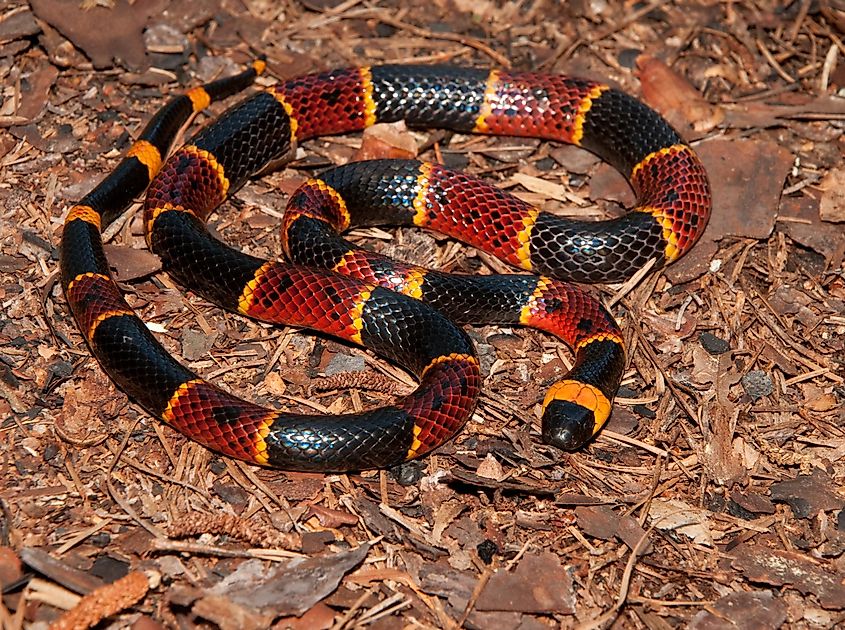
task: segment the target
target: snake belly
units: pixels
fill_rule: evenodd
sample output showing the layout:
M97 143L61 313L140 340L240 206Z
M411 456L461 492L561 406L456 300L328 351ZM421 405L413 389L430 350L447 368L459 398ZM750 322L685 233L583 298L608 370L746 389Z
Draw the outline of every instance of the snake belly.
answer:
M453 437L470 417L479 396L481 379L477 356L465 333L452 323L508 323L534 326L558 335L576 351L574 368L548 391L543 404L543 439L567 450L582 446L604 425L622 377L625 356L620 332L612 317L592 296L566 281L603 282L625 280L651 259L660 267L688 251L703 230L710 212L710 193L704 169L695 154L659 115L628 95L597 83L559 76L438 66L386 66L346 69L295 78L262 90L229 110L162 162L179 127L195 112L249 84L264 65L257 61L249 71L194 89L170 102L152 119L116 170L68 213L62 243L62 282L69 305L91 351L114 381L146 409L187 436L222 453L259 464L294 470L338 471L392 466L430 451ZM196 376L166 351L129 306L110 274L99 233L149 184L143 212L148 242L172 277L222 307L268 321L313 328L366 347L403 365L421 379L417 391L381 409L336 416L294 414L251 404ZM429 163L390 161L363 162L338 167L305 183L293 196L283 226L284 247L296 264L262 260L226 247L204 227L208 215L251 176L289 155L297 143L314 137L360 130L375 123L402 119L415 126L444 127L458 131L536 137L576 144L592 150L627 176L639 200L632 212L614 221L577 222L543 212L474 178ZM357 249L338 235L350 226L386 223L424 226L456 237L534 275L476 276L448 275L400 263Z

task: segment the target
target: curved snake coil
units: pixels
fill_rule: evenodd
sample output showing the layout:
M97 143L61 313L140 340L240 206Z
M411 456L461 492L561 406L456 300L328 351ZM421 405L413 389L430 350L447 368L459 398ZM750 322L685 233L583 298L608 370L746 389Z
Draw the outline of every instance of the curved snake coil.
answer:
M470 417L480 393L481 378L477 356L465 333L450 322L530 325L556 334L576 351L574 368L548 391L543 404L543 439L566 450L586 443L605 423L626 362L619 329L610 315L591 295L564 281L601 282L625 280L653 258L659 267L686 253L704 229L712 204L706 174L696 155L658 114L628 95L601 84L560 76L439 66L379 66L338 70L292 79L261 91L230 109L163 162L177 132L193 113L250 85L265 64L259 60L246 72L199 87L171 100L152 119L117 168L67 213L62 242L62 285L72 313L91 350L109 376L140 405L187 436L229 456L289 470L340 471L391 466L426 453L453 437ZM259 407L219 389L182 366L160 345L127 303L111 275L99 233L147 188L144 215L148 244L161 257L164 269L181 283L227 309L268 321L312 328L364 346L403 365L421 379L417 391L381 409L335 416L291 413ZM618 220L593 222L572 221L541 211L473 177L426 162L386 160L347 164L309 180L292 195L283 224L284 247L294 264L258 259L228 248L209 234L204 223L209 214L251 176L290 154L297 142L323 135L360 130L375 123L402 119L415 126L436 126L466 132L536 137L575 144L597 153L627 176L639 200L633 211ZM423 226L455 237L536 275L460 276L405 265L355 247L338 235L349 227L384 223Z

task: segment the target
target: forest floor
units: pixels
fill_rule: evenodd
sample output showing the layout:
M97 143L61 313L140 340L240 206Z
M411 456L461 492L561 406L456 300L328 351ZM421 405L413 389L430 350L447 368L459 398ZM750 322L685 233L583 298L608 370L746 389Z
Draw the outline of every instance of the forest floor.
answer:
M101 627L372 628L826 628L845 623L845 122L845 3L829 1L433 0L426 3L366 0L228 0L172 1L9 0L0 13L0 581L0 628L43 628L69 610ZM540 443L539 412L544 390L570 366L571 356L558 340L527 329L471 327L483 367L483 396L471 421L455 440L426 457L393 470L334 475L278 472L221 457L154 420L109 382L79 335L57 281L61 226L69 208L113 168L153 112L173 94L243 68L259 52L268 57L261 85L320 69L392 62L447 63L573 74L604 80L637 96L668 118L702 157L713 188L713 217L700 243L677 264L624 285L591 288L611 309L624 331L630 360L611 421L599 437L579 452L563 453ZM330 338L261 324L224 312L178 286L145 248L138 215L125 217L110 233L109 255L132 304L182 363L242 397L295 410L346 411L383 404L414 381L383 359ZM222 239L257 256L279 257L279 227L286 198L297 185L326 166L393 149L475 173L548 211L587 218L616 217L634 202L624 177L581 149L535 140L470 136L392 127L304 143L294 163L244 187L210 222ZM353 239L412 262L478 274L502 271L502 264L470 248L414 229L356 230ZM226 107L220 103L193 123L203 125ZM120 579L96 601L80 597Z

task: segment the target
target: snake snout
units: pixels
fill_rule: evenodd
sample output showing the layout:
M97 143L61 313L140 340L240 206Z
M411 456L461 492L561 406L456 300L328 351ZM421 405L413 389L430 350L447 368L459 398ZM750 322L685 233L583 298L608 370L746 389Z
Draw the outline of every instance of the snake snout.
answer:
M573 451L581 447L592 438L595 430L595 416L593 411L579 404L566 400L552 400L546 407L542 419L542 438L545 443L566 451Z

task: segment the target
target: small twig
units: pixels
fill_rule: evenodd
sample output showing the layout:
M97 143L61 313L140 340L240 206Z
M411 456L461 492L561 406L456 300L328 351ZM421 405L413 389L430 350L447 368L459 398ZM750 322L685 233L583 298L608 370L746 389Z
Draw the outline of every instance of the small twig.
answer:
M794 22L786 34L786 44L792 44L796 38L807 15L811 4L811 0L801 0L801 1L798 13Z
M594 44L619 31L625 28L629 25L635 22L656 8L668 3L669 0L653 0L637 10L630 13L622 20L611 26L601 31L594 36L589 38L586 43Z
M776 71L776 73L789 83L794 83L797 81L784 70L761 40L758 38L756 42L758 48L771 67Z
M262 480L256 474L254 468L239 460L233 460L234 465L254 487L261 491L265 496L287 513L289 512L290 506L287 500L276 493ZM231 472L231 468L227 460L227 466ZM249 487L244 486L246 490Z
M119 233L135 214L140 207L140 203L136 202L131 205L122 213L109 225L103 230L102 235L103 243L107 243Z
M369 16L393 27L427 39L442 40L456 42L479 51L489 57L503 68L507 69L511 67L510 60L477 39L455 33L445 32L441 33L428 30L402 21L394 18L381 11L370 11ZM360 12L355 17L363 17Z
M830 76L836 66L837 57L839 50L835 43L830 45L830 47L825 57L820 78L819 85L820 92L826 92L828 88Z
M785 196L790 195L801 190L810 185L816 184L819 180L820 176L813 174L794 184L784 189L780 195Z
M411 604L411 599L401 592L400 591L380 602L362 614L357 621L359 626L372 623L381 618L388 616L401 609L407 607Z
M363 0L347 0L334 7L328 8L320 13L320 17L315 18L302 26L303 30L309 30L321 27L348 16L343 15Z
M55 554L59 556L63 555L69 550L81 542L99 531L111 523L113 520L107 517L94 525L74 535L62 545L55 550Z
M273 561L280 561L284 559L307 557L303 554L280 549L272 549L256 548L244 550L240 550L193 542L177 541L171 540L161 537L156 537L150 544L150 549L158 551L172 551L176 552L217 557L242 558L256 558Z
M632 576L636 561L642 551L646 546L650 534L654 528L653 524L648 530L644 532L632 550L623 573L618 596L616 602L612 608L600 616L582 624L576 625L577 630L593 630L616 618L619 612L626 602Z
M842 382L842 378L837 375L829 368L822 367L813 371L795 376L784 381L784 385L789 386L822 376L829 376L833 381L838 383Z
M494 567L488 566L480 577L472 593L460 618L454 628L459 629L463 627L468 617L471 613L475 606L476 602L492 576L494 572Z
M505 565L504 570L509 571L515 566L524 555L527 551L532 541L527 540L522 546L515 556Z
M154 536L159 537L163 536L163 532L140 516L117 491L111 482L111 478L107 478L106 482L106 486L109 494L119 506L129 517Z
M376 588L374 587L369 589L359 597L340 619L332 626L330 630L343 630L351 619L364 604L364 602L376 592Z
M105 432L100 434L94 434L84 438L78 438L71 435L67 432L65 425L65 418L59 414L54 421L54 430L59 437L64 441L74 446L81 448L89 448L100 445L109 438L109 433Z
M117 491L111 481L112 475L116 466L122 455L135 428L140 421L139 417L126 432L118 448L114 453L114 457L106 472L106 486L109 494L121 508L129 516L150 533L154 536L160 537L164 534L156 527L141 517Z
M123 455L121 458L125 464L145 474L156 478L166 483L170 483L193 491L208 501L211 501L211 497L206 490L190 483L163 473L157 471L139 462L128 455Z
M657 259L652 258L619 288L607 303L607 307L609 308L624 297L640 283L643 278L647 275L657 262Z
M692 421L697 423L699 420L698 415L692 406L680 393L674 383L668 376L664 368L659 362L655 353L650 344L645 338L640 327L637 324L636 319L632 318L632 325L637 327L640 340L640 346L646 354L651 362L662 375L667 388L673 396L684 409Z
M27 584L25 590L25 601L30 602L41 602L58 609L67 611L72 609L81 601L82 596L59 584L39 578L31 578Z
M597 435L598 439L605 439L611 442L621 443L637 447L659 456L665 457L669 458L669 453L663 449L643 442L641 441L613 431L608 429L604 429Z

